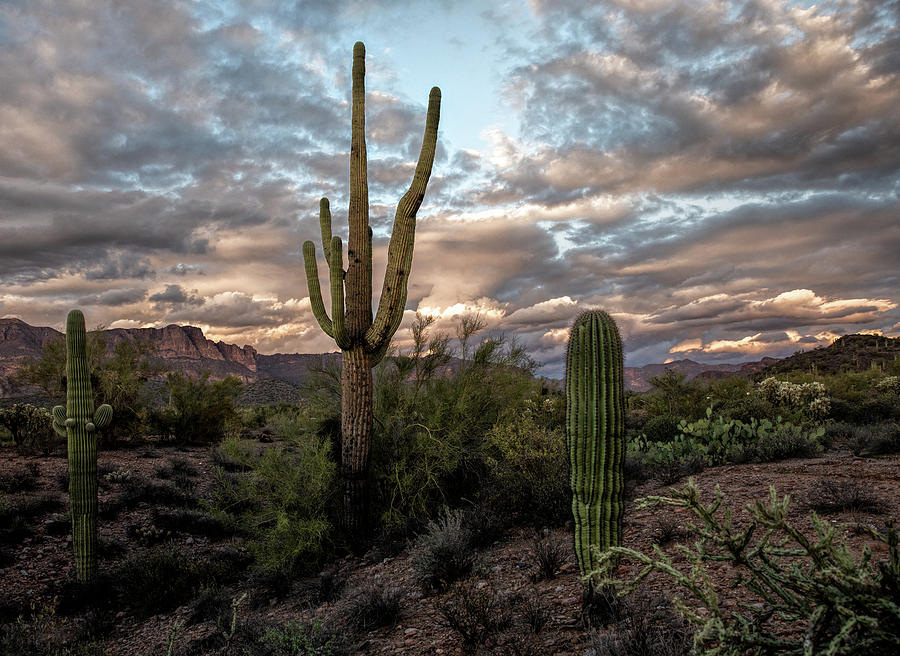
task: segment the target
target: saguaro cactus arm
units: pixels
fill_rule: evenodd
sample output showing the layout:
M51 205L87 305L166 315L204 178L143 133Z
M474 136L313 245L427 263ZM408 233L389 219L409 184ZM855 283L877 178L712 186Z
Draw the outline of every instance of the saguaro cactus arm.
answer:
M52 425L55 432L62 437L66 437L67 433L66 429L67 423L65 407L60 405L58 405L53 407L52 411L53 423Z
M315 254L315 244L308 239L303 245L302 250L308 290L310 298L311 308L316 319L323 331L330 337L334 338L333 322L329 317L325 308L321 290ZM334 291L334 267L332 267L332 244L330 207L327 198L321 198L320 203L320 226L322 237L322 245L326 262L329 266L332 292ZM343 273L341 269L341 297L343 294ZM334 297L332 293L332 304L334 307ZM343 312L343 300L340 305Z
M366 346L373 351L381 351L397 330L402 320L407 294L407 283L412 261L417 211L421 206L432 169L436 148L441 98L439 87L433 87L430 94L423 141L412 182L408 190L398 203L388 253L388 262L381 295L375 319L366 334Z

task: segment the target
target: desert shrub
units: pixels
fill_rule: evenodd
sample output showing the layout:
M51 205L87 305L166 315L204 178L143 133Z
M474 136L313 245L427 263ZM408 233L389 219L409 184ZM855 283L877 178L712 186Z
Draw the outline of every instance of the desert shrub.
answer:
M526 398L516 415L496 424L487 432L483 446L484 459L489 472L483 493L487 502L502 513L516 516L518 520L540 526L558 526L570 517L571 497L568 472L569 466L563 428L548 428L548 415L552 414L561 397Z
M374 507L383 524L390 527L413 526L436 515L444 505L455 505L463 498L476 498L484 482L486 471L481 449L485 435L495 424L516 414L537 385L532 376L534 364L521 347L509 338L499 335L485 339L469 354L468 337L460 340L462 360L452 363L448 336L429 334L430 318L419 316L412 329L414 345L410 353L388 358L376 371L375 396L375 434L372 457L372 476L376 498Z
M654 442L667 442L672 440L679 432L679 418L673 415L667 413L651 417L644 425L642 431L647 440Z
M0 492L16 493L33 490L36 486L40 473L40 467L37 462L29 461L22 464L22 466L12 471L0 476Z
M56 435L52 428L52 419L50 413L47 409L29 404L17 403L8 408L0 409L0 425L4 426L10 433L16 446L20 449L47 454L57 446L63 443L63 438Z
M706 465L706 460L703 456L688 449L681 455L674 459L662 459L656 462L652 467L651 473L652 477L664 485L670 485L675 483L687 476L703 471Z
M872 456L900 452L900 424L892 422L883 422L878 424L853 426L849 435L848 445L855 456Z
M189 614L186 620L186 625L193 625L202 622L219 619L227 614L231 607L231 597L222 587L212 586L201 589L190 602L189 609Z
M153 357L152 348L147 342L123 340L110 350L100 330L88 332L86 348L95 406L105 403L111 404L114 409L113 422L99 435L102 443L108 443L120 438L140 435L147 428L152 404L151 395L147 384L150 379L162 373L163 369L159 360ZM63 403L65 394L65 340L62 336L45 344L40 358L26 361L15 376L18 384L37 385L55 403Z
M176 507L192 505L196 502L196 498L192 495L177 487L169 481L150 479L137 475L127 477L121 484L122 486L118 499L124 507L134 507L141 503Z
M0 546L13 546L26 537L33 534L35 530L35 518L45 514L57 511L62 507L62 503L56 498L49 496L38 496L10 497L0 493Z
M464 515L461 511L446 510L442 516L435 520L429 521L425 532L417 539L411 559L412 566L419 582L426 591L442 591L455 581L470 574L476 561L476 555L472 548L470 532L463 522Z
M559 569L566 561L568 555L569 547L553 537L550 533L536 537L531 544L531 551L532 559L538 567L533 580L547 580L555 578Z
M400 613L400 601L402 594L399 588L387 586L378 582L370 582L350 592L351 598L346 607L346 620L349 627L354 630L363 632L368 631L384 626L394 625L399 617Z
M511 524L511 518L507 515L498 513L496 509L488 505L481 504L467 509L461 509L463 524L468 531L470 544L473 548L482 549L490 546L503 538Z
M208 507L211 511L229 516L248 537L248 547L254 555L259 566L268 571L288 572L310 568L322 562L332 541L332 528L327 516L327 510L333 489L335 466L329 456L329 445L313 435L298 436L289 446L273 446L256 451L244 441L230 440L222 445L224 451L247 468L246 472L229 474L218 468L214 469L215 484Z
M789 458L808 457L813 457L818 455L823 451L822 440L824 436L824 427L820 427L812 431L805 431L799 426L791 424L776 425L775 430L759 437L756 441L731 447L727 455L728 461L737 463L750 462L770 462Z
M232 550L220 550L205 557L180 552L174 544L170 543L156 548L147 553L131 556L120 564L112 577L121 603L141 617L170 610L190 600L195 592L205 587L214 587L232 580L248 566L248 559L243 555Z
M626 613L626 604L624 599L619 595L614 587L607 585L596 586L590 585L583 590L581 613L582 625L589 630L601 628L622 620Z
M725 495L717 488L714 501L702 503L698 486L691 480L683 489L674 492L672 497L648 497L637 501L638 509L666 505L688 508L699 518L694 545L679 548L692 567L683 573L657 546L653 556L622 547L613 547L599 557L604 582L631 592L654 570L668 576L703 609L699 612L676 600L679 611L692 623L700 627L695 639L700 649L716 648L715 653L730 654L757 653L826 653L838 656L864 653L876 655L896 653L900 643L900 616L896 611L900 585L900 534L891 524L885 533L870 530L871 537L887 547L886 559L875 563L871 551L866 547L860 557L835 535L837 528L811 514L815 535L810 538L787 521L789 497L779 498L772 487L768 506L760 501L749 507L752 519L739 529L732 522L730 511L720 512ZM742 576L735 582L746 592L742 612L726 615L704 565L724 561L741 566ZM639 562L639 575L628 581L618 581L610 572L622 557Z
M652 532L654 536L654 544L664 546L674 541L687 537L687 533L683 524L679 521L678 517L666 514L654 519L652 526Z
M540 633L543 629L551 620L551 615L546 603L546 599L533 591L529 593L519 593L514 596L512 600L512 611L519 616L531 633L536 634Z
M207 443L219 441L224 437L227 425L238 422L239 418L235 406L235 400L243 384L236 377L230 376L222 380L209 381L210 372L204 372L199 378L193 378L180 372L174 372L167 375L168 397L168 406L157 412L155 420L161 432L181 441Z
M819 513L830 514L848 511L870 513L880 513L885 511L885 502L871 491L871 487L864 485L857 481L845 481L829 479L820 479L817 483L817 487L808 494L806 502L807 508Z
M272 626L266 629L260 641L272 656L340 656L347 653L345 645L339 637L316 620L312 624L307 625L296 622Z
M693 631L689 623L674 612L669 601L663 597L636 593L626 598L622 616L611 630L605 632L591 631L589 642L591 646L587 653L597 656L688 656L693 653Z
M155 471L157 477L161 479L170 481L175 487L187 493L192 493L196 486L194 479L197 475L197 471L187 458L173 457L167 460L167 462L157 467Z
M647 410L649 414L648 419L655 416L668 415L685 419L689 421L702 417L703 411L708 402L706 387L700 382L696 380L688 381L685 373L666 368L664 373L650 379L651 391L635 400L635 408L641 408Z
M153 516L154 525L161 529L167 530L175 533L204 536L213 540L221 540L234 534L236 529L234 521L227 514L214 514L191 508L182 508L173 510L154 509Z
M73 637L71 627L55 615L53 607L48 606L40 606L29 616L22 615L12 622L0 624L0 653L18 656L104 656L105 650L92 639L81 636Z
M496 640L511 623L510 609L505 599L499 596L491 584L480 588L470 582L455 584L444 600L438 604L438 610L443 624L455 632L461 638L463 651L467 653L472 653L492 640Z

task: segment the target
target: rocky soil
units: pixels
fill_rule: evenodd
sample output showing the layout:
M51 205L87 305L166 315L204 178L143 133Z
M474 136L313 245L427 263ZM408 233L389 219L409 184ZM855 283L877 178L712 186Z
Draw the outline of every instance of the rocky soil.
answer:
M221 593L229 600L249 595L236 609L238 620L268 623L321 620L323 626L338 632L357 654L461 654L463 646L459 634L446 626L440 610L454 592L426 595L417 583L408 546L390 554L370 552L365 558L344 558L329 569L341 590L328 601L322 601L322 581L318 576L289 582L268 598L256 579L244 576ZM486 641L479 654L586 654L592 642L581 621L581 587L569 545L572 536L567 528L545 529L543 538L563 544L564 559L553 579L536 580L535 530L518 527L482 551L469 589L492 592L512 607L509 627ZM33 607L51 608L73 576L70 536L60 526L59 512L64 512L68 500L64 488L65 457L25 457L6 447L0 449L0 488L7 487L6 504L17 504L29 499L43 499L44 509L28 520L28 529L0 546L0 623L14 621L14 613ZM843 511L825 515L856 548L873 541L853 527L863 524L878 528L900 517L900 455L861 459L837 450L819 458L708 469L695 477L707 498L720 485L731 508L740 509L754 501L767 499L769 486L792 496L791 519L811 533L807 502L822 498L826 482L853 482L880 500L879 512ZM142 618L124 609L116 612L101 641L109 656L140 656L166 653L166 642L177 622L187 620L197 609L196 602ZM213 465L208 449L157 446L100 452L101 472L122 472L153 479L173 460L189 463L198 497L210 492ZM154 550L135 528L153 526L153 505L144 501L122 509L114 519L99 521L99 532L110 553L100 561L101 570L112 571L125 559ZM370 582L382 582L400 591L400 614L394 625L356 633L344 628L355 598ZM648 553L663 532L678 533L690 519L686 510L664 507L637 511L630 500L624 527L625 545ZM215 538L177 531L170 537L184 553L208 554L225 549L239 552L244 547L238 537ZM186 624L177 634L174 653L198 653L197 644L229 629L213 619ZM724 565L710 571L728 607L736 606L738 592L726 588L734 573ZM112 503L122 491L116 475L104 477L100 492L101 505ZM545 622L538 632L529 629L522 599L538 607ZM645 589L668 597L679 592L666 580L652 576ZM666 493L668 487L652 481L635 488L631 498ZM77 625L78 615L57 612L55 621L66 631ZM672 541L663 547L679 566L686 567ZM619 571L623 577L634 573L636 566L624 562ZM876 543L874 558L883 559L886 551ZM24 490L10 489L18 481L25 481ZM746 521L747 512L737 512L737 521Z

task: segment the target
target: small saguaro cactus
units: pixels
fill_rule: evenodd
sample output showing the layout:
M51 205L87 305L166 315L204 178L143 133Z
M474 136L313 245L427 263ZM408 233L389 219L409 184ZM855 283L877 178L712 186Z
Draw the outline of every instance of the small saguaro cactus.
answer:
M574 544L580 571L584 577L598 569L595 549L603 550L620 545L624 498L623 470L625 453L623 360L621 339L615 322L605 311L593 310L580 315L571 327L566 360L566 433L570 462L570 482L573 495L572 508L575 523Z
M377 313L372 314L372 232L369 223L365 129L365 46L357 41L353 50L349 214L349 235L346 272L344 268L341 237L332 235L330 206L327 197L320 200L320 224L323 252L330 273L331 317L327 313L320 287L314 243L306 240L302 249L312 311L323 331L335 340L342 352L341 473L344 489L342 522L352 540L359 540L366 515L366 488L373 430L373 367L383 358L402 319L407 296L407 284L412 260L417 210L421 205L432 168L436 147L441 95L437 86L431 89L426 117L424 138L411 185L398 204L388 251L387 266Z
M97 576L97 527L96 522L98 502L97 491L97 431L110 423L113 408L105 403L94 409L89 366L86 353L86 336L84 316L80 310L71 310L67 316L66 333L66 368L67 400L66 407L56 405L52 411L54 431L67 438L70 506L72 521L76 579L81 582L91 581Z

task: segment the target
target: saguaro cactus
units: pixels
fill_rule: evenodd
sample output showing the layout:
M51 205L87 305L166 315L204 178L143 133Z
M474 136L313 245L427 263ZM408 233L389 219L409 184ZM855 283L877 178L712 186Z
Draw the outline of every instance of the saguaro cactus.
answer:
M615 322L606 312L596 310L583 313L574 321L569 338L566 363L566 432L570 463L570 482L573 494L572 507L575 525L574 538L575 551L582 576L597 569L593 547L602 550L621 543L621 527L624 508L623 473L625 447L624 434L624 406L623 361L621 339Z
M72 521L76 579L84 583L95 578L97 570L97 527L96 522L98 502L97 497L97 441L96 432L110 423L113 408L107 404L100 405L95 412L90 379L90 372L86 352L86 334L84 317L80 310L71 310L67 317L66 336L67 407L55 406L52 411L54 431L67 438L68 454L70 506Z
M431 88L423 142L411 185L398 204L388 251L388 259L381 297L374 320L372 314L372 233L369 223L365 129L365 46L357 41L353 51L348 263L344 271L341 238L332 235L330 207L327 197L320 200L320 225L323 251L330 275L331 317L327 313L320 288L313 241L303 243L304 262L312 310L323 331L335 340L342 353L342 437L340 469L344 487L344 527L352 535L357 534L366 517L366 487L373 429L373 388L372 369L383 357L402 319L407 295L407 283L412 260L416 217L431 173L436 147L441 95L437 87Z

